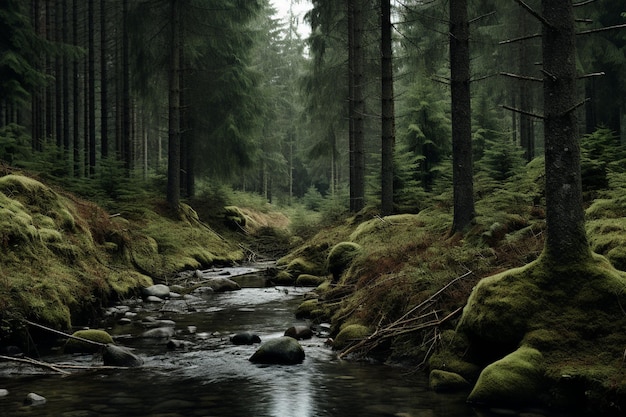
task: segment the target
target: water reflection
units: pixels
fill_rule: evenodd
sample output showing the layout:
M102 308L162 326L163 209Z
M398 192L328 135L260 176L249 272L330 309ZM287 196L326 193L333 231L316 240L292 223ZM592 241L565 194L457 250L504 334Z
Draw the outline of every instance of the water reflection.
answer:
M233 346L227 336L238 331L254 331L264 340L280 336L288 327L303 323L294 319L293 313L304 291L290 288L245 288L240 291L223 294L208 294L195 301L192 309L174 309L170 304L150 306L146 312L143 306L133 306L140 320L143 314L176 321L176 338L189 342L189 348L181 350L168 350L163 342L133 337L143 329L139 326L114 326L111 333L134 336L121 339L119 343L131 346L145 359L145 366L137 369L81 371L69 376L43 376L40 369L19 367L9 363L0 363L0 388L9 389L9 395L0 399L0 415L7 416L127 416L316 417L352 416L367 417L494 417L502 414L496 410L477 412L464 403L465 395L436 395L428 390L426 378L420 373L409 374L403 369L371 363L356 363L337 360L332 351L324 346L324 340L316 338L302 342L306 357L303 363L295 366L267 366L251 364L248 359L258 346ZM30 391L47 397L49 403L39 407L24 407L22 401ZM45 360L89 364L94 360L90 357L74 357L63 355ZM533 416L549 415L535 412ZM30 377L24 373L39 374Z

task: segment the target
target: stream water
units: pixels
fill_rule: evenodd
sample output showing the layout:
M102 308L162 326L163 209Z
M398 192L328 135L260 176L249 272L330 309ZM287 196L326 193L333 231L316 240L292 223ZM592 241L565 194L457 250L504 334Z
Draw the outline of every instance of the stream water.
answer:
M293 313L307 290L288 287L265 287L263 279L249 275L236 279L244 288L238 291L206 294L192 300L171 300L164 303L129 302L125 308L134 321L129 324L114 324L108 330L115 335L118 344L131 347L145 362L144 366L131 369L110 369L76 370L67 375L51 374L42 369L9 362L0 362L0 389L6 389L8 394L0 398L0 416L49 416L78 417L101 416L211 416L232 417L265 416L278 417L367 416L428 417L494 417L498 416L553 417L558 415L536 410L475 410L464 403L465 395L438 395L428 390L426 377L421 373L381 364L338 360L323 338L315 337L301 342L307 356L302 364L288 366L251 364L248 359L259 346L234 346L229 339L230 334L245 331L255 332L264 340L281 336L288 327L305 323L295 319ZM185 348L169 349L164 339L138 337L146 328L138 324L146 316L175 322L176 339L184 342ZM42 359L48 362L95 366L101 364L101 359L88 356L57 354ZM24 399L31 391L45 397L46 403L39 406L24 406Z

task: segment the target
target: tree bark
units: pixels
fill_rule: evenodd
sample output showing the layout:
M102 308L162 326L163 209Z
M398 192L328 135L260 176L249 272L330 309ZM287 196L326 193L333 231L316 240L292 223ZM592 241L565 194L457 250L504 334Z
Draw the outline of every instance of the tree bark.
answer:
M107 45L108 41L107 26L107 17L105 0L100 0L100 79L101 104L100 108L101 120L101 158L107 158L109 149L108 132L108 113L109 109L108 96L108 71L107 67L108 63L108 49Z
M575 48L575 23L573 9L571 0L542 0L542 16L547 23L543 26L542 43L544 81L544 110L546 193L546 212L547 234L543 254L560 263L577 262L591 256L585 229L580 164L580 152L577 110L576 83L577 77Z
M171 25L170 42L169 85L169 107L168 162L167 201L170 207L174 209L178 209L180 202L180 145L181 141L180 122L180 55L181 51L180 38L179 0L170 0Z
M88 139L86 142L88 145L89 176L95 175L96 161L96 122L95 118L96 110L95 99L96 95L95 80L95 0L88 0L88 25L87 29L88 33L88 99Z
M469 40L469 27L467 5L467 0L450 0L450 39L449 43L451 78L451 108L452 134L454 211L453 218L452 233L461 232L473 222L475 214L473 188L473 169L471 131L470 71Z
M364 206L365 183L364 172L364 111L363 88L363 47L362 43L363 27L363 13L361 0L348 0L348 21L349 75L349 107L350 130L349 134L350 174L350 211L358 213Z
M381 70L382 96L381 105L382 123L381 128L382 132L381 145L381 211L383 215L389 215L393 213L394 209L393 189L394 169L395 126L394 91L392 52L392 37L391 4L391 0L381 0Z

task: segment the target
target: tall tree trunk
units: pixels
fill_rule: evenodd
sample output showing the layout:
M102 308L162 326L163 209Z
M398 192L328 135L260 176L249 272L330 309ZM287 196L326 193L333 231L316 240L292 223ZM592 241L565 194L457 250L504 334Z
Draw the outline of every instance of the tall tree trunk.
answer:
M461 232L474 220L475 213L473 189L473 170L471 132L470 72L469 37L469 27L467 5L467 0L450 0L450 39L449 43L450 53L451 85L451 107L453 162L453 180L454 208L452 233Z
M170 0L170 16L171 20L170 27L170 41L169 86L169 108L168 163L167 201L171 208L178 209L180 202L180 145L181 141L180 122L180 56L181 52L180 37L180 27L179 4L179 0Z
M79 177L81 173L79 161L80 161L80 91L80 76L79 72L80 62L79 58L74 58L73 67L73 134L72 143L73 173L74 177ZM79 8L83 1L77 0L73 0L72 15L72 35L73 43L77 48L79 45L78 31L79 23Z
M348 0L348 37L349 59L349 107L350 130L349 134L350 172L350 211L358 213L364 206L365 185L364 168L364 115L363 82L364 78L363 69L363 47L362 43L363 31L363 9L361 0Z
M108 49L107 45L108 41L107 28L106 0L100 0L100 85L101 101L100 105L101 123L101 158L107 158L109 149L108 120L109 107L108 96Z
M381 165L381 210L383 215L389 215L393 213L393 196L394 192L393 187L394 171L395 121L392 48L391 0L381 0L381 56L382 54L381 67L382 96L381 105L382 123L381 152L382 156Z
M59 149L63 146L63 123L64 115L62 111L63 107L63 103L64 89L62 73L63 71L63 59L61 56L57 55L55 59L54 69L55 75L55 129L55 134L56 144ZM54 32L54 39L58 42L62 42L63 32L62 12L63 0L56 0L55 5Z
M130 42L128 22L129 4L129 0L123 0L122 5L122 94L122 112L121 116L122 122L122 140L125 145L123 158L126 170L130 171L133 167L133 155L132 148L133 136L131 133L131 106L130 83L130 61L129 56Z
M70 127L71 123L70 102L70 91L69 72L70 68L69 61L67 54L64 54L62 63L63 95L63 103L62 107L63 111L63 136L62 140L65 159L70 157L69 151L70 147ZM69 15L68 0L62 0L62 40L64 44L69 44Z
M524 151L525 161L531 161L535 155L534 133L532 117L524 113L519 113L519 129L520 145ZM533 89L530 81L522 79L516 82L519 89L520 105L521 109L527 112L532 112L533 108L533 98L532 100ZM529 55L529 46L527 41L520 41L518 45L519 73L525 75L530 75L533 68L533 64ZM526 11L522 10L520 5L521 14L519 17L519 31L518 35L520 38L528 35L527 25L529 17Z
M545 144L546 196L546 215L547 233L543 255L564 264L581 261L591 256L585 229L580 164L580 151L577 112L576 82L577 76L576 66L574 14L571 0L542 0L542 12L544 20L542 43L544 82L544 122Z
M88 146L89 176L95 175L96 161L96 108L95 65L95 0L88 0L88 55L88 106Z

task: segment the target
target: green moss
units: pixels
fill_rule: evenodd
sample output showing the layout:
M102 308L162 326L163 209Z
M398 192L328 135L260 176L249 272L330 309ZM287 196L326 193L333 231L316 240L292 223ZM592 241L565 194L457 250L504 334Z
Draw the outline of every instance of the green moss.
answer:
M308 274L302 274L297 277L295 284L298 286L311 287L317 287L326 281L326 277L322 277Z
M429 385L432 390L436 392L450 392L469 388L470 384L467 380L457 373L439 370L434 370L430 372L429 379Z
M99 345L114 344L113 340L110 334L103 330L90 329L86 330L80 330L73 333L72 336L101 344ZM64 347L65 352L70 353L94 353L99 352L102 346L72 338L68 338Z
M348 324L341 329L337 335L334 340L333 348L338 350L342 350L348 347L352 344L367 337L371 334L371 330L367 326L360 324Z
M298 306L295 313L296 318L316 318L321 312L320 302L316 299L311 299L305 301Z
M512 353L486 367L481 373L473 389L468 398L469 402L474 403L507 406L526 406L540 403L545 389L544 366L543 356L538 350L527 347L521 347Z
M280 270L272 280L274 284L279 285L293 285L295 281L294 277L293 276L289 271L283 270L281 272Z
M333 276L333 281L337 282L342 274L351 264L357 257L363 254L363 249L359 244L351 242L341 242L334 246L329 252L327 260L327 266L328 270Z
M299 257L299 258L294 259L287 264L286 269L292 276L297 277L303 274L316 275L318 269L316 265L309 261L304 258Z

